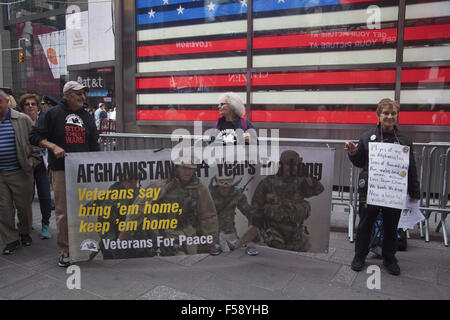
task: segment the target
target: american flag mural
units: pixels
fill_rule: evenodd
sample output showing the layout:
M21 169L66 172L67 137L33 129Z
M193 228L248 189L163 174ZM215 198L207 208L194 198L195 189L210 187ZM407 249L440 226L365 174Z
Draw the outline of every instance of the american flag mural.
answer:
M375 108L378 101L386 97L394 98L397 73L398 1L344 0L252 0L251 37L248 37L249 14L247 0L136 0L136 84L137 120L201 121L215 121L218 117L217 104L220 92L231 91L238 92L249 107L249 118L251 122L372 124L376 122ZM403 42L403 60L405 64L401 69L401 124L428 125L450 125L450 63L446 66L445 61L450 61L450 1L423 1L407 1ZM250 71L250 101L246 101L247 83L247 71Z

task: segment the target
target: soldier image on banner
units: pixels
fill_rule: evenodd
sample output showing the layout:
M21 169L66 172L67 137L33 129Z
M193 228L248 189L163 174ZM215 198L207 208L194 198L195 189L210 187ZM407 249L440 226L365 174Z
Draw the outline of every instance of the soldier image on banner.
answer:
M133 197L131 198L116 200L111 199L105 200L97 200L84 205L87 206L92 206L110 208L110 212L108 216L102 215L98 215L98 223L108 222L111 227L107 233L98 232L100 238L99 245L99 249L104 259L118 259L127 258L131 256L135 256L126 251L120 250L112 250L109 248L105 248L104 240L108 239L114 241L118 239L120 234L118 223L126 220L126 216L119 213L119 208L118 204L127 206L132 204L135 200L138 193L137 180L127 180L116 182L110 186L108 190L118 190L116 191L133 189ZM98 250L90 253L90 260L94 259L99 254Z
M149 220L151 225L151 220L166 218L165 216L156 214L143 214L144 200L138 199L137 203L141 209L138 214L127 218L137 220L140 231L130 233L122 232L119 238L133 240L134 237L143 238L147 232L147 238L153 239L153 243L159 255L163 256L167 256L202 253L219 254L215 245L218 241L218 220L214 204L208 189L199 179L196 174L197 166L194 158L188 162L174 160L175 166L175 177L163 181L161 187L160 196L151 204L174 203L178 203L182 214L177 215L177 227L173 229L162 229L146 231L142 229L142 224L145 218ZM180 243L181 239L191 239L200 236L210 236L212 242L208 244L197 244L184 241ZM170 245L158 245L156 238L170 239Z
M252 205L256 207L260 231L263 240L269 247L304 252L309 251L311 247L308 231L304 223L311 213L311 207L309 202L304 198L309 198L321 194L324 190L324 186L313 177L305 176L299 176L300 172L299 167L302 161L302 159L296 151L291 150L283 151L280 157L280 167L278 173L275 175L268 176L259 183L254 193L252 200Z
M250 179L243 188L237 188L242 179L235 181L234 177L216 176L211 179L209 187L211 195L214 201L218 217L219 225L219 241L218 248L224 252L228 252L235 249L239 241L235 224L236 210L237 209L245 216L250 224L256 212L255 207L250 206L247 197L244 193L247 185L253 178ZM257 255L258 251L253 247L247 247L247 254L252 255Z
M257 255L261 249L260 245L294 251L326 252L329 244L329 228L331 205L334 150L329 148L312 148L283 146L274 160L253 164L248 161L211 164L196 158L200 153L192 153L170 150L143 150L88 153L71 153L66 159L68 225L70 244L70 254L73 261L85 261L91 259L121 259L179 255L206 254L216 255L231 250L245 252L249 255ZM187 158L182 160L180 154Z

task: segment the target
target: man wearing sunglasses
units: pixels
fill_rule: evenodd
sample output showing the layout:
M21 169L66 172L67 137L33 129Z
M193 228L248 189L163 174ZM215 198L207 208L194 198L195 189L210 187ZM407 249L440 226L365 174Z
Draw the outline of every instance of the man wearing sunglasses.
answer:
M99 137L95 123L93 118L83 107L86 101L88 88L75 81L70 81L65 84L63 91L64 97L59 104L45 112L38 120L37 124L32 130L30 134L30 141L32 144L49 150L49 168L52 172L52 182L55 195L55 213L57 228L57 244L59 252L58 264L61 268L70 266L69 250L65 180L64 165L64 158L68 152L80 152L99 151L100 149L98 142Z

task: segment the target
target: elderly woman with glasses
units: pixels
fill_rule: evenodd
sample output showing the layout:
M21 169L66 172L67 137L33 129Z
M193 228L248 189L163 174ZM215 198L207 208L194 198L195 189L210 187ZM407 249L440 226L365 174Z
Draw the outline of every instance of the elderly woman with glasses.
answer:
M240 129L244 132L243 139L247 145L250 141L250 136L247 130L254 127L247 119L243 118L245 111L245 107L239 95L233 92L228 92L221 95L219 99L218 109L221 117L218 120L215 126L220 132L217 138L223 140L224 144L231 143L238 143L241 139L236 134L236 130Z
M407 192L411 199L420 199L420 190L415 162L412 147L412 143L409 138L399 131L397 126L400 108L399 103L390 99L386 98L379 101L376 111L378 119L378 125L374 128L364 133L356 146L352 141L345 144L345 149L348 153L350 161L356 166L363 169L359 175L360 217L360 222L358 226L355 245L355 255L351 265L352 270L357 271L361 271L364 267L366 257L369 251L369 245L373 226L380 210L383 218L383 240L382 251L383 263L389 273L395 275L400 275L400 268L395 257L397 237L397 226L399 221L401 210L383 206L368 205L367 201L369 166L369 143L374 142L391 143L403 145L409 147L409 156L408 183Z
M45 167L44 160L46 150L35 146L33 146L33 184L32 188L33 190L33 199L34 197L34 186L36 186L39 200L42 218L41 223L41 239L47 239L51 238L51 234L49 225L52 208L50 184L47 172L47 168ZM38 118L38 108L41 98L35 94L23 94L19 100L19 105L23 112L30 117L34 126L35 126Z

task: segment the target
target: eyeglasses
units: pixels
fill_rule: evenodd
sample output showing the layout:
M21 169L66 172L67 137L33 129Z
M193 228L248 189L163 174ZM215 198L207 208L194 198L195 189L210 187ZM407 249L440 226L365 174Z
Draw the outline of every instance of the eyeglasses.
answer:
M228 105L229 103L224 102L220 102L219 105L220 106Z
M37 104L35 103L26 103L23 105L28 106L37 106Z

